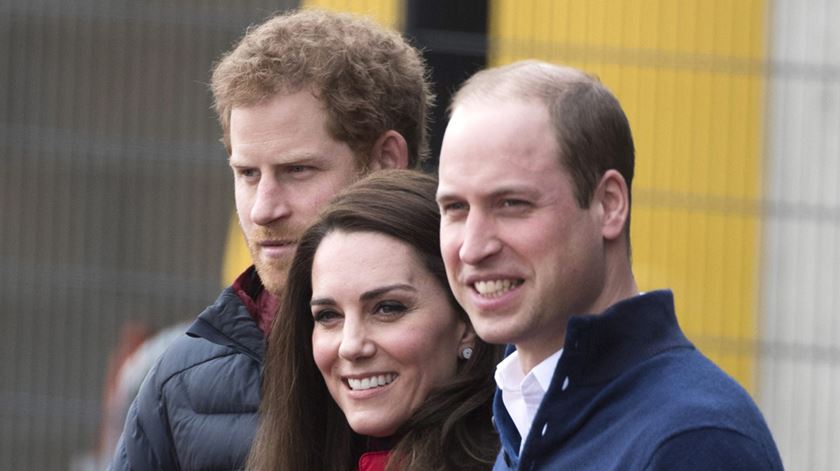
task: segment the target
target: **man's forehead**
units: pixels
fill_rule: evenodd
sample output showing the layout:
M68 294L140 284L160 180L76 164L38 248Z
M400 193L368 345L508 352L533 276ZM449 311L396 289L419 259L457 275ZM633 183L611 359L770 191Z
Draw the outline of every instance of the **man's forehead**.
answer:
M513 187L521 186L518 182L524 178L528 180L540 180L544 177L565 172L553 147L540 147L538 143L530 142L508 148L496 147L483 152L466 151L442 155L438 170L439 189L481 181L482 185Z
M496 163L484 165L474 172L441 172L439 177L438 196L470 192L479 195L495 195L536 193L544 191L549 191L556 186L566 186L572 182L572 177L556 156L548 154L538 159L530 159L514 156L508 159L489 159Z
M495 156L484 159L478 156L479 162L477 166L465 167L453 166L439 168L439 182L436 196L438 200L464 197L469 195L477 197L494 197L510 195L536 194L565 183L569 179L567 173L555 159L530 159L520 156L510 156L506 158Z

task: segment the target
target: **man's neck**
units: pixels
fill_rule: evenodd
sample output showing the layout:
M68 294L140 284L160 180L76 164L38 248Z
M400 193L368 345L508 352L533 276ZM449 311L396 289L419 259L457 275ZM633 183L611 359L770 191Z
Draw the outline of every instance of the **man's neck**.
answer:
M567 325L570 318L562 319L562 328L555 332L544 331L542 336L533 338L523 342L514 342L518 352L520 365L524 374L528 374L533 368L550 356L564 347ZM621 301L635 296L639 294L634 278L630 272L630 275L617 282L611 284L611 289L604 290L593 305L589 312L582 312L576 314L592 314L599 315L611 306Z
M518 354L518 359L520 367L525 375L531 372L531 370L553 354L563 348L563 339L565 335L564 331L564 335L560 337L561 341L555 345L545 346L541 348L532 348L535 346L529 345L515 344Z

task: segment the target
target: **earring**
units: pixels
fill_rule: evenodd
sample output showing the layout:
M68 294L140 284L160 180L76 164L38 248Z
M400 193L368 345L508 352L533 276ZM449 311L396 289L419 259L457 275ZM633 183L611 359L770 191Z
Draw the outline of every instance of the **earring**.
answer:
M470 359L473 353L473 348L469 346L466 346L461 349L459 356L461 359L468 360Z

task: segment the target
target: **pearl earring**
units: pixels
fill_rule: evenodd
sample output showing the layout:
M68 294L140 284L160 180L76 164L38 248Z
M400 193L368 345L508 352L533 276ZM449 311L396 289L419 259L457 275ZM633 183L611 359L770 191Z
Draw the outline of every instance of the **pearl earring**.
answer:
M470 359L473 353L473 349L469 346L466 346L461 349L459 356L461 359L468 360Z

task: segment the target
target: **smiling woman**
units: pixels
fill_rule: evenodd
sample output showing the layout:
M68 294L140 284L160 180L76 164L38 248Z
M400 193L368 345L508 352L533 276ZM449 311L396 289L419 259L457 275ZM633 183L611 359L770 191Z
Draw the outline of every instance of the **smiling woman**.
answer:
M418 409L434 388L445 384L456 375L459 351L474 344L475 335L448 300L444 288L424 266L409 245L391 237L371 232L349 233L337 229L325 237L316 253L312 269L313 291L312 311L315 322L312 338L314 359L325 380L330 393L344 413L353 431L369 436L390 437Z
M302 236L290 270L282 307L270 337L264 380L261 423L249 463L249 469L400 470L475 470L491 468L499 444L490 421L494 386L492 373L501 352L480 340L449 289L439 248L439 212L434 199L437 183L434 178L415 171L379 171L339 195Z

